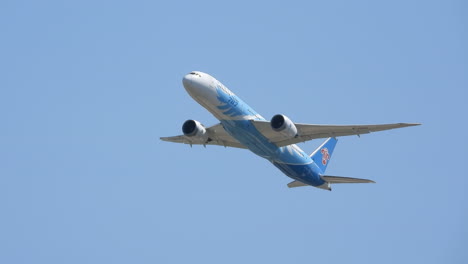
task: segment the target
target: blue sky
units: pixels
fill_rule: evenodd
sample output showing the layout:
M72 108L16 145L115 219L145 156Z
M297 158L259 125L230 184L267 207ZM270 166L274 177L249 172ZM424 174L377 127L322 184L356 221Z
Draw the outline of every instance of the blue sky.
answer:
M468 153L466 116L467 111L468 65L467 4L463 1L237 1L227 3L216 1L7 1L0 2L0 112L0 210L0 263L11 263L381 263L466 263L468 258L468 177L465 164ZM181 124L187 119L196 119L209 126L218 121L190 98L181 85L181 77L192 70L204 71L216 77L267 119L278 113L285 114L297 123L349 124L420 122L422 126L340 139L327 172L332 175L374 179L378 184L337 185L332 192L311 188L287 189L286 184L291 180L267 162L245 150L216 147L191 147L159 141L159 137L181 134ZM311 153L321 140L298 145Z

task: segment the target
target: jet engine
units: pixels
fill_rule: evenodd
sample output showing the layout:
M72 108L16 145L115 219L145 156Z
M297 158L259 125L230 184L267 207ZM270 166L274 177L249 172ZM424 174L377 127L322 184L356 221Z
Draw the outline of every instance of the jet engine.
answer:
M206 128L199 122L195 120L188 120L184 122L182 128L183 134L188 137L192 137L201 138L205 137L206 133Z
M281 133L284 137L288 138L292 138L298 136L298 132L296 127L292 121L286 116L284 115L278 114L274 116L273 117L270 122L271 128L275 131Z

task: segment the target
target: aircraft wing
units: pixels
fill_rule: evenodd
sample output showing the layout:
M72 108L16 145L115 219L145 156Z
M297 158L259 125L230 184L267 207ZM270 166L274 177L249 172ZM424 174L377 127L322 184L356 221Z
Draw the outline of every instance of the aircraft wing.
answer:
M184 135L180 135L171 137L161 137L160 140L167 141L177 143L181 143L193 145L218 145L226 147L244 148L245 149L246 147L240 143L226 132L221 124L217 124L206 129L208 136L208 140L203 143L199 141L194 140Z
M314 139L321 138L335 137L366 134L368 133L393 129L421 125L416 123L401 123L389 124L367 125L330 125L302 124L298 123L294 125L297 127L298 133L297 137L291 138L286 138L271 128L269 121L264 121L252 120L255 127L268 139L279 147L285 146Z

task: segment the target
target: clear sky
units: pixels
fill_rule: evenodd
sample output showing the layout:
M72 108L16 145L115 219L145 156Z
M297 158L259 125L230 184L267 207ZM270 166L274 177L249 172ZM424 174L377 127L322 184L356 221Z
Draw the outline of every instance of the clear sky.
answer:
M468 6L466 1L187 1L35 1L7 0L0 3L0 263L404 263L468 263L468 175L465 162L468 157L467 126L468 50ZM194 69L212 74L267 119L278 113L287 114L294 122L324 124L359 124L405 122L421 122L421 126L340 139L327 172L332 175L374 179L376 184L336 185L332 192L311 188L287 189L286 184L291 180L266 161L245 150L216 147L192 147L160 141L159 137L181 134L181 125L187 119L195 119L209 126L218 121L188 96L181 83L182 77ZM298 145L311 153L321 140Z

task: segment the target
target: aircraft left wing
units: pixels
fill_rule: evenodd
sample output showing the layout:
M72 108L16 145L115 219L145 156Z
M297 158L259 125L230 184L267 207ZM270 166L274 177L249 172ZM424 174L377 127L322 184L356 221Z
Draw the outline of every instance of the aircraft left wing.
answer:
M226 132L221 124L218 124L207 128L206 129L208 136L207 140L204 143L193 139L190 137L184 135L180 135L171 137L161 137L160 140L167 141L177 143L182 143L192 145L217 145L227 147L243 148L247 148Z
M286 138L279 133L274 131L271 127L269 121L252 120L253 125L271 142L276 144L279 147L285 146L314 139L321 138L335 137L366 134L368 133L393 129L421 125L416 123L398 123L390 124L368 125L328 125L306 124L299 124L301 123L293 124L296 126L298 135L292 138Z

